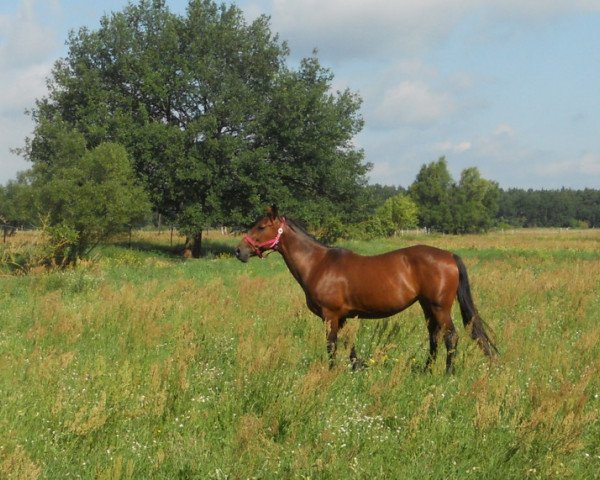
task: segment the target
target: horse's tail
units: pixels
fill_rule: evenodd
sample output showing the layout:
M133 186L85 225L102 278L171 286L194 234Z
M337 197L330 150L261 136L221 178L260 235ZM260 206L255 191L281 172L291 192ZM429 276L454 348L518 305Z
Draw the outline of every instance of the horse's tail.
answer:
M472 339L476 341L483 351L488 356L493 356L499 353L497 348L486 332L487 325L480 317L474 304L471 292L469 280L465 264L459 256L454 254L453 256L457 265L459 272L459 284L457 294L464 326L468 331L470 328L470 335Z

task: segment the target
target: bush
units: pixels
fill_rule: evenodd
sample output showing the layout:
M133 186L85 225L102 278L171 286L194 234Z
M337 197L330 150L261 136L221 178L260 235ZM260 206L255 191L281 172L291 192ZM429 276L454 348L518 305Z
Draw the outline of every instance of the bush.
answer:
M42 245L43 259L44 264L56 266L62 266L76 262L78 257L79 245L79 234L74 228L66 224L63 223L45 228L45 240Z
M136 183L132 167L124 147L113 143L104 143L91 150L86 150L80 134L58 126L47 127L50 140L48 163L37 163L31 172L33 190L36 196L38 210L48 219L44 229L47 235L47 256L54 264L63 265L74 263L79 258L85 256L99 243L127 229L133 224L147 217L150 209L148 197L143 188Z
M377 210L376 217L379 223L379 227L386 236L394 235L398 230L416 228L418 221L418 206L410 197L401 193L386 200L382 207Z
M348 227L336 216L329 216L324 221L322 227L318 231L316 237L319 241L327 245L334 244L337 240L348 237Z

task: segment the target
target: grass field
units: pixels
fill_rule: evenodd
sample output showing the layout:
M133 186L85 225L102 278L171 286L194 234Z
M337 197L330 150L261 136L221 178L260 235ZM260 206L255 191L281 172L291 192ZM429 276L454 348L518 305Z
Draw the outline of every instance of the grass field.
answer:
M370 368L352 373L341 346L336 369L328 369L323 325L305 307L303 295L278 254L241 265L227 251L237 240L209 235L206 259L182 261L170 252L170 234L136 234L130 250L125 244L103 247L94 258L69 271L0 276L0 479L244 479L249 478L280 479L448 479L599 478L600 467L600 231L533 230L494 233L481 236L407 236L379 242L347 242L345 246L367 254L420 242L454 250L466 260L478 310L495 332L502 357L492 365L462 331L454 377L445 377L443 354L431 374L421 373L428 345L425 323L417 306L387 321L350 321L344 335L355 344ZM457 307L453 317L461 324Z

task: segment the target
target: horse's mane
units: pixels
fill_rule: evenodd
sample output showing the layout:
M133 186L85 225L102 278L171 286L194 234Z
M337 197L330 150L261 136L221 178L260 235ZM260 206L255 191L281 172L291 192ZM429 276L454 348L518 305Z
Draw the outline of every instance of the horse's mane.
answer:
M315 236L307 232L305 228L300 224L296 221L285 216L285 222L294 232L299 233L314 242L324 247L331 248L331 247L318 240Z
M332 251L343 252L348 250L342 247L332 246L325 243L316 238L315 236L307 232L305 227L302 226L299 222L289 218L285 216L285 222L294 232L298 233L306 238L310 241L328 249Z

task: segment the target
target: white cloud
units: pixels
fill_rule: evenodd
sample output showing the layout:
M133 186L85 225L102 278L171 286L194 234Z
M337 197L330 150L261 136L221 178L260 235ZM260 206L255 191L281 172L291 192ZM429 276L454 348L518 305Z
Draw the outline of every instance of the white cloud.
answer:
M433 65L416 58L403 58L394 62L384 70L368 76L370 83L366 83L361 91L365 99L365 117L368 126L399 129L406 126L423 128L436 125L455 117L460 113L463 117L475 108L480 108L474 101L471 94L476 86L474 75L458 71L445 75Z
M23 114L25 108L30 108L34 106L34 102L36 98L40 98L47 93L46 84L46 79L50 73L51 67L51 63L40 63L24 66L19 68L0 72L0 114L4 115L11 114Z
M493 133L494 137L513 137L515 134L513 127L508 124L504 123L497 126Z
M473 138L468 149L463 152L457 151L462 143L443 142L435 145L439 148L444 147L458 156L457 160L466 166L477 165L485 177L499 182L502 187L541 188L559 188L563 186L575 188L591 187L595 189L600 182L600 153L593 148L578 156L569 158L566 154L539 144L535 139L528 138L527 132L507 123L502 123ZM464 155L458 157L459 152Z
M534 19L542 20L569 12L576 11L600 11L600 2L597 0L554 0L550 1L546 0L493 0L488 2L491 8L490 14L497 18L511 18L531 20Z
M294 54L305 56L316 46L325 57L336 61L349 60L369 55L380 58L411 54L431 48L444 41L460 21L470 14L480 14L481 32L494 30L500 22L543 22L570 12L600 10L600 2L593 0L482 0L405 0L399 1L379 0L272 0L268 8L269 2L259 2L263 9L271 10L274 30L282 33L282 39L289 40ZM249 5L245 8L250 12L257 10L256 6Z
M355 58L369 52L377 55L383 52L397 51L406 52L419 51L444 37L464 14L470 5L474 4L476 0L465 0L450 3L444 0L408 0L393 2L386 0L305 0L301 2L294 0L273 0L273 23L275 30L281 32L283 37L291 42L293 47L300 48L302 56L316 46L327 54L335 53L337 57Z
M25 137L30 134L33 126L31 119L24 114L25 110L33 107L36 98L41 98L46 92L46 79L50 73L58 43L58 35L43 21L41 12L48 8L52 11L58 8L58 1L44 2L37 0L21 0L16 13L0 15L0 184L14 177L17 170L25 169L27 165L23 160L11 153L10 149L23 146Z
M472 143L468 141L458 142L460 143L455 143L448 141L444 142L441 142L435 145L435 149L445 154L452 153L464 153L472 148Z
M58 43L58 37L55 32L38 19L35 13L38 2L34 0L21 0L18 11L13 15L3 15L0 19L0 37L2 41L0 45L0 64L4 70L8 68L18 68L45 60L50 53L54 51Z
M437 68L432 65L426 63L422 60L418 58L401 58L387 70L386 75L387 77L398 78L405 78L426 80L430 81L439 78L439 72Z
M576 166L581 173L591 175L600 175L600 154L596 153L587 153L582 156L577 162Z
M16 122L12 119L4 116L0 116L0 184L3 184L7 181L15 178L17 172L29 168L29 165L23 158L11 153L11 149L16 148L23 147L25 137L31 134L32 126L31 122L26 121L25 117L21 115L25 121Z
M577 174L581 174L591 176L600 176L600 154L588 152L575 159L543 164L537 164L536 171L541 175L554 177L559 176Z
M418 81L406 80L388 89L384 94L375 111L375 120L378 124L387 125L423 125L432 123L451 113L455 107L454 102L450 95L444 92L435 91L425 83Z
M539 152L530 148L524 141L521 134L512 126L506 123L500 124L490 132L485 132L473 140L473 153L483 161L504 169L510 164L512 169L516 165L530 164Z

